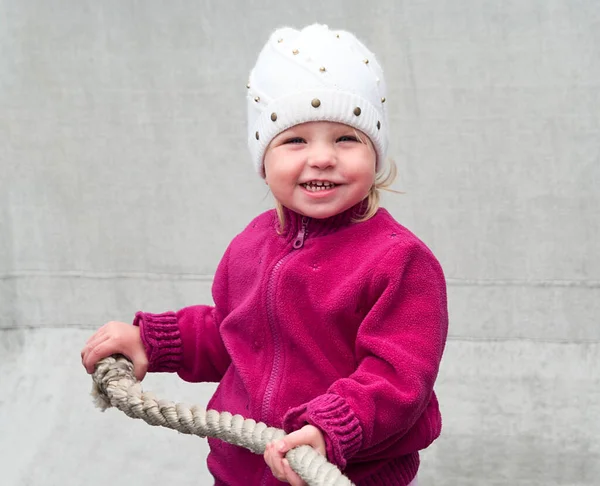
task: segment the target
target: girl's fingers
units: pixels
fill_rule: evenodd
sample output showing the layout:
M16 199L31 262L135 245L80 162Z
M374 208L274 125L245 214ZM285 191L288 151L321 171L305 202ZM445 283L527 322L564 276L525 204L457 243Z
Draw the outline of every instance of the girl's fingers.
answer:
M112 348L108 346L109 336L104 336L102 340L94 345L93 347L86 346L82 358L82 362L86 370L90 374L94 372L96 363L101 359L111 355L115 352Z
M287 482L284 468L282 458L277 450L276 450L274 442L270 442L272 443L267 444L264 455L265 461L270 468L274 477L280 481Z
M104 341L107 335L104 326L89 337L81 351L81 357L83 361L84 356L100 342Z
M83 351L87 350L92 349L96 346L102 342L103 342L108 339L109 339L109 335L105 333L96 333L87 341L85 346L84 347Z
M82 350L82 355L88 352L94 348L99 344L109 339L110 337L109 335L105 334L96 334L90 338Z
M100 336L94 336L94 340L90 339L88 343L85 345L81 351L81 361L84 365L91 351L97 346L105 341L110 337L104 334Z
M313 447L320 453L325 456L325 444L322 432L317 428L311 425L306 425L300 429L289 434L282 439L271 443L266 447L265 457L275 477L281 481L288 482L293 486L308 486L297 473L293 471L288 461L285 457L286 453L290 450L301 445L308 445Z
M282 441L285 447L281 450L285 453L289 450L302 445L309 445L326 457L325 443L322 432L317 428L311 425L305 425L304 427L287 435Z

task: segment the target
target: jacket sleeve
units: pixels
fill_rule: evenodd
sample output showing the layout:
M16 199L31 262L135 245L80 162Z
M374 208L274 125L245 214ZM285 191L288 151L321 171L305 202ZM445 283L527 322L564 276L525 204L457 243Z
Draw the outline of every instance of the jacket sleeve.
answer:
M428 249L422 243L413 243L407 247L397 246L389 250L371 276L375 302L361 324L355 341L356 370L352 375L334 382L327 391L309 402L289 410L284 419L284 429L289 432L297 429L308 423L317 427L324 433L328 458L343 469L351 458L365 460L385 454L385 450L392 447L396 454L403 449L407 453L424 448L436 438L441 428L441 421L430 416L440 417L433 389L446 339L448 322L445 280L440 265ZM435 408L434 413L424 414L428 406Z
M193 382L208 381L220 381L230 363L230 358L220 336L219 327L228 310L227 294L228 278L227 269L230 250L229 247L217 269L212 288L214 306L198 305L184 308L176 312L171 311L159 314L137 312L133 324L140 326L140 333L149 362L149 372L177 372L182 379Z

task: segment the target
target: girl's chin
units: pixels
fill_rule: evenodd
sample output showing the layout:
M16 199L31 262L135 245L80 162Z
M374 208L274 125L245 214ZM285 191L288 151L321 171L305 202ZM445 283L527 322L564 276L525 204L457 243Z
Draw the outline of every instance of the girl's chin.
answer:
M299 207L295 208L295 212L307 217L315 219L324 219L329 218L335 216L343 211L336 205L322 205L314 206L300 205Z

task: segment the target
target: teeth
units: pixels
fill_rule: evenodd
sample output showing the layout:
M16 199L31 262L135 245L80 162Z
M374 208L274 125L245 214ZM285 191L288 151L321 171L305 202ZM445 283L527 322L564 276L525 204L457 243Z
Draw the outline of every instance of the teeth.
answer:
M335 187L335 184L331 182L327 181L311 181L303 184L301 185L312 192L315 192Z

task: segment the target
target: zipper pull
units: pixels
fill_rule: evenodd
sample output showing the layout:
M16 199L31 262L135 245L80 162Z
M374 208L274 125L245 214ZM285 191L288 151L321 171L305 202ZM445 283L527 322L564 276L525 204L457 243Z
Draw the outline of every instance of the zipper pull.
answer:
M295 249L299 249L303 247L307 232L308 218L304 216L302 218L302 226L297 235L295 240L293 244L293 248Z

